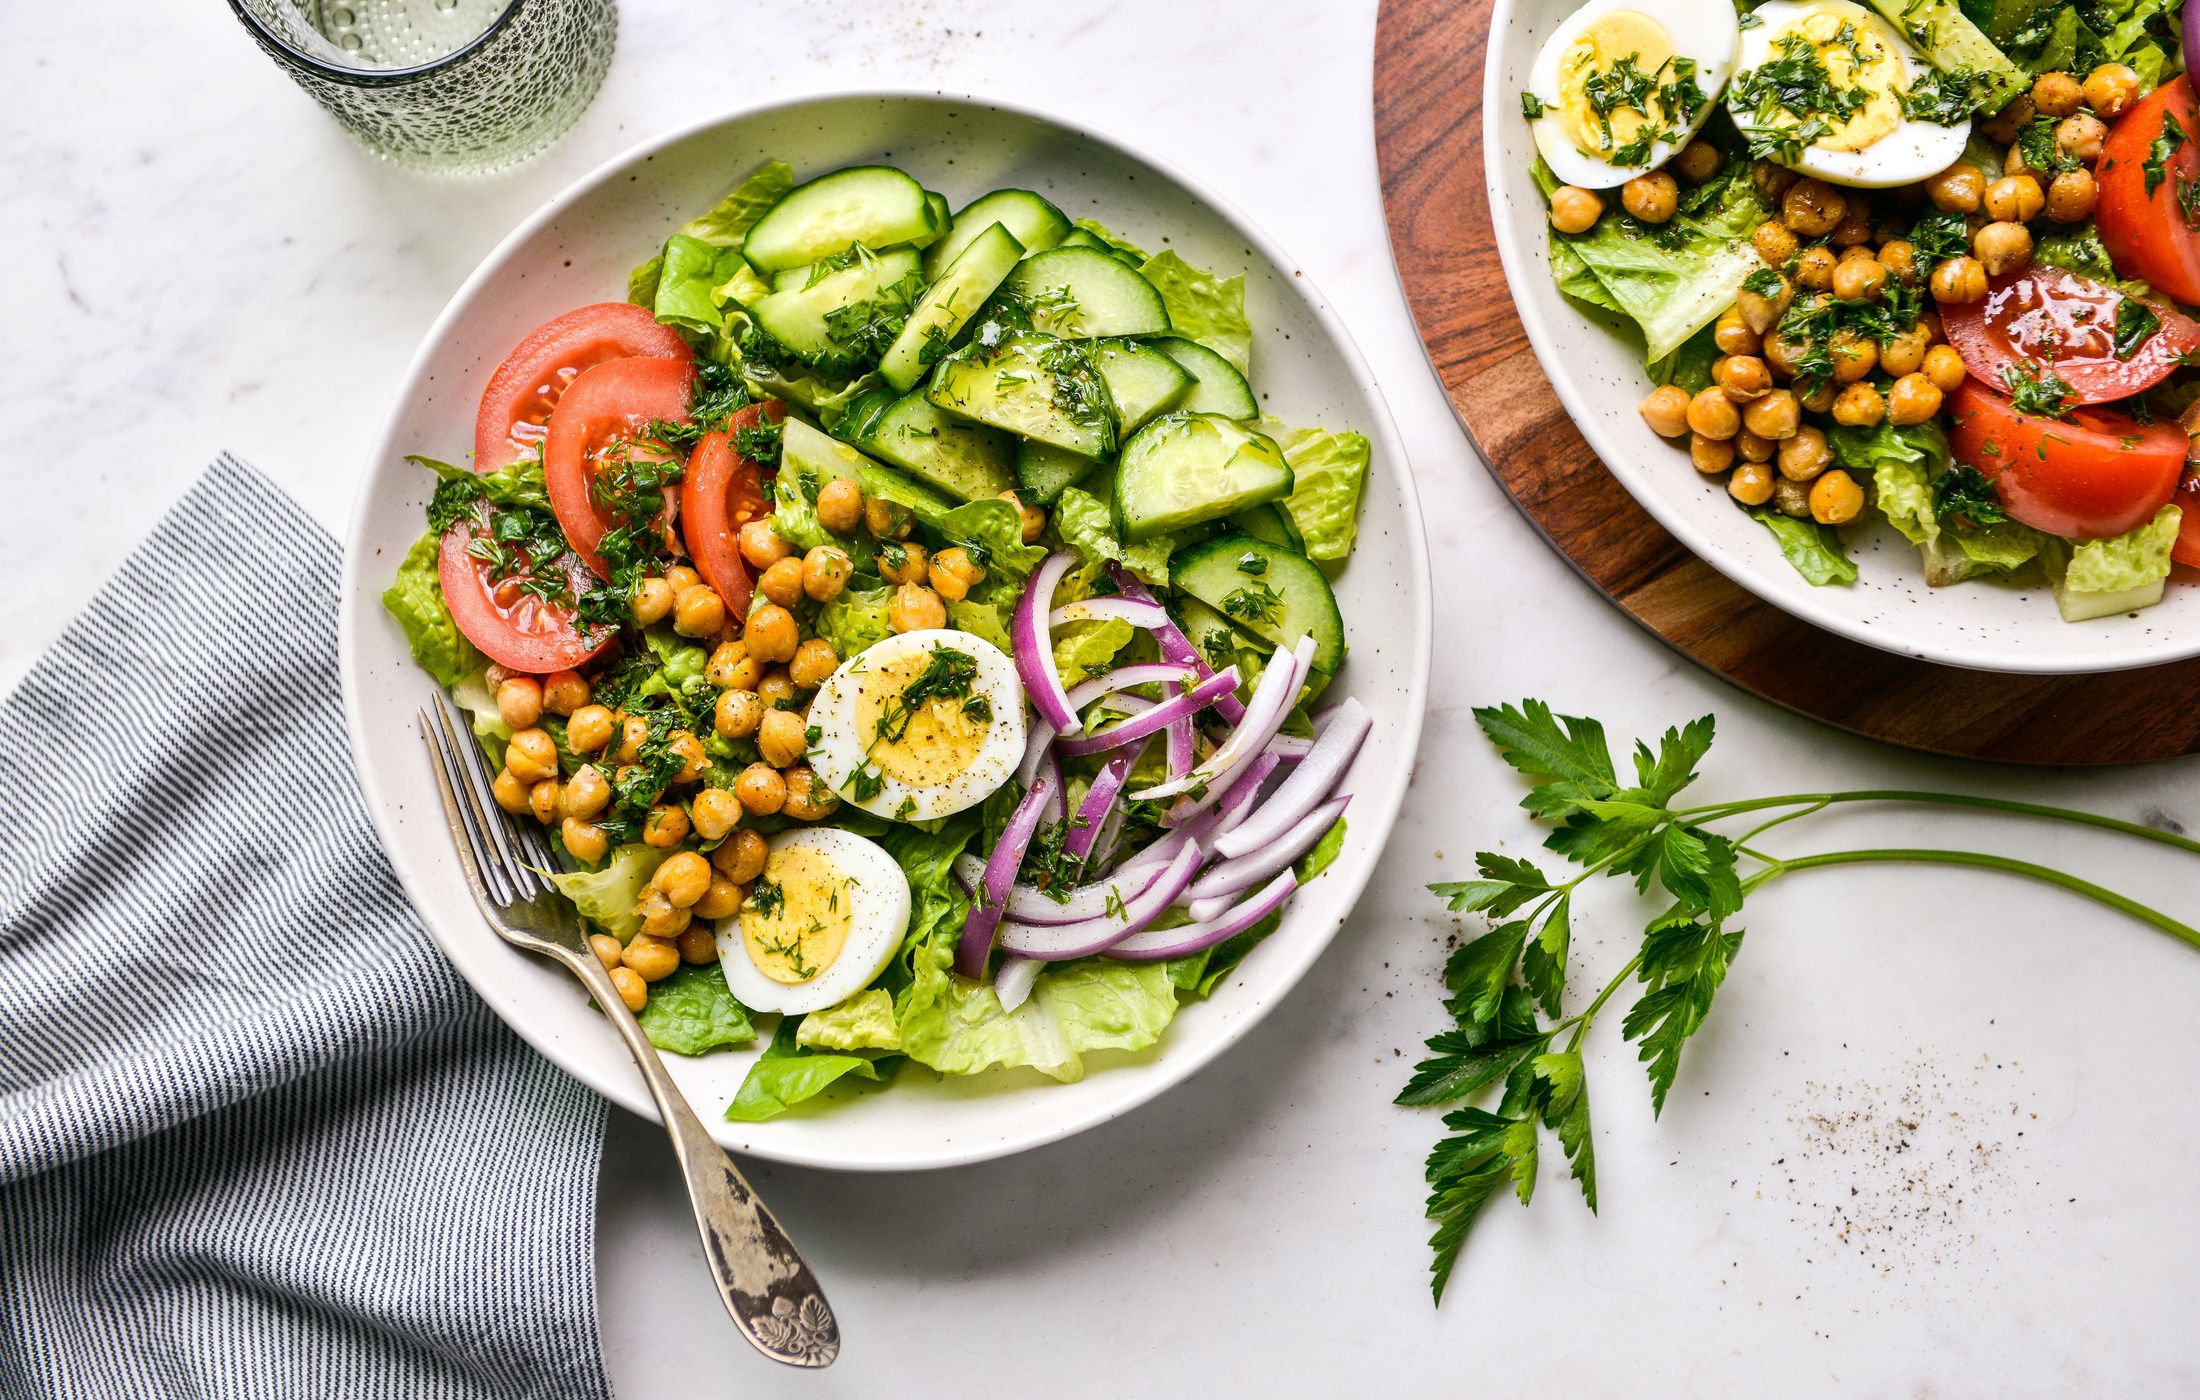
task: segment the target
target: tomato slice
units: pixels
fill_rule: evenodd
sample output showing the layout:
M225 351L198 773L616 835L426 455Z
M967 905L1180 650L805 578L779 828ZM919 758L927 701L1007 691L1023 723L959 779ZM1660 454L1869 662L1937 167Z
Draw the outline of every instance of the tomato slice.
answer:
M528 575L493 578L490 564L470 553L470 546L485 532L493 515L484 505L471 517L457 521L444 533L439 556L439 576L444 598L460 631L491 660L520 673L543 674L576 667L603 651L616 637L616 629L604 629L600 636L584 633L576 623L571 604L543 597L525 586ZM567 552L546 572L576 598L597 582L581 559Z
M2151 193L2147 187L2147 163L2152 145L2163 135L2166 118L2174 118L2188 138L2200 136L2200 105L2189 77L2180 76L2141 99L2111 127L2098 166L2098 201L2094 215L2104 244L2120 274L2144 279L2157 289L2187 304L2200 304L2200 235L2185 219L2180 204L2180 192L2200 180L2200 146L2188 139L2167 159Z
M477 416L474 469L485 474L502 468L535 448L542 441L553 407L578 373L608 360L639 357L692 361L692 351L675 331L659 323L647 309L625 303L601 303L577 308L541 325L524 337L489 378Z
M689 554L698 572L719 594L733 617L745 616L752 598L752 580L737 543L741 527L768 514L771 509L763 488L763 466L735 450L732 434L765 421L777 424L785 418L785 406L774 400L742 408L731 417L727 430L706 435L697 444L690 457L682 489L681 524Z
M1961 353L1968 371L1996 390L2006 386L2005 372L2024 362L2049 368L2075 391L2076 403L2101 403L2132 396L2170 375L2182 356L2200 345L2200 323L2161 303L2138 302L2114 287L2075 272L2045 264L2035 264L2021 272L1994 278L1986 298L1976 303L1943 305L1940 309L1948 340ZM2146 308L2160 324L2125 358L2119 358L2116 347L2119 310L2128 300Z
M608 449L646 441L643 430L652 420L686 421L693 368L688 362L657 358L630 358L603 362L580 373L567 388L550 417L544 456L547 491L556 515L575 551L600 575L608 578L610 572L596 551L607 531L619 522L596 502L592 486ZM666 493L666 528L677 503L677 493Z
M2081 540L2114 537L2147 522L2174 493L2184 469L2187 437L2175 423L2144 424L2113 409L2081 406L2062 419L2021 413L2005 398L1968 379L1951 396L1950 444L1955 458L1992 479L2010 518L2051 534Z
M2172 549L2173 561L2187 566L2200 567L2200 474L2188 471L2181 479L2172 500L2181 507L2180 534Z

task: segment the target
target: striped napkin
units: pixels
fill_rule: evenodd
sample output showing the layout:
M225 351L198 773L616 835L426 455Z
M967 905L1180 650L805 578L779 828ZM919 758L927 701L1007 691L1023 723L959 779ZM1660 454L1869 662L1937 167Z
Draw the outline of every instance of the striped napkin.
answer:
M223 455L0 708L0 1396L607 1397L593 1316L594 1207L605 1107L496 1021L426 938L379 849L350 768L336 671L337 545L254 469Z

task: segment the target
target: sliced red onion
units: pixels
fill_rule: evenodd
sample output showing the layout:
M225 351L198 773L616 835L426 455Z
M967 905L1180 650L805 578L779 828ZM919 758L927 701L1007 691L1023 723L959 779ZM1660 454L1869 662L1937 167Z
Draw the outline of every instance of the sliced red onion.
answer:
M1210 948L1246 931L1279 909L1297 888L1297 876L1287 869L1260 892L1217 915L1175 928L1147 931L1126 939L1105 951L1107 956L1130 961L1153 961L1182 957Z
M1043 962L1013 957L1006 958L995 979L994 988L1003 1010L1013 1012L1030 997L1038 974L1046 966Z
M1029 727L1027 734L1027 746L1016 771L1017 782L1026 792L1030 789L1042 768L1050 758L1055 733L1043 719Z
M1042 760L1040 774L1048 791L1042 808L1041 819L1042 825L1060 824L1067 817L1066 790L1059 762L1052 748L1049 748Z
M1079 622L1093 621L1122 620L1141 630L1149 630L1171 623L1166 610L1157 603L1117 595L1087 598L1052 609L1048 619L1049 627L1059 627Z
M1137 896L1159 876L1182 847L1174 844L1163 850L1158 842L1147 851L1160 851L1155 857L1143 852L1108 878L1078 886L1060 899L1029 885L1012 885L1005 906L1004 916L1022 924L1053 925L1078 923L1103 915L1109 907ZM953 872L966 889L976 890L982 884L983 864L972 856L957 857Z
M993 942L1017 874L1056 783L1051 773L1043 772L1021 799L984 867L974 903L968 913L956 952L956 970L966 977L983 977Z
M1014 613L1011 638L1021 681L1041 721L1057 732L1068 732L1077 726L1055 665L1047 620L1054 592L1078 557L1065 549L1050 556L1033 573Z
M1335 707L1318 739L1290 776L1256 815L1214 842L1214 854L1228 861L1262 848L1292 827L1335 788L1373 728L1372 714L1356 698L1348 698Z
M1278 734L1268 746L1268 751L1284 757L1294 759L1303 758L1312 748L1315 741L1313 738L1291 735Z
M1272 744L1269 749L1224 773L1196 796L1188 794L1177 799L1164 814L1161 825L1172 830L1194 822L1203 814L1220 808L1234 812L1224 830L1244 819L1249 813L1243 804L1278 766L1298 760L1273 752Z
M1164 659L1190 669L1202 679L1214 673L1206 659L1173 621L1165 618L1163 623L1151 629ZM1110 564L1110 573L1122 596L1135 601L1159 605L1153 594L1135 576L1119 564ZM1246 706L1233 695L1217 703L1216 708L1226 721L1235 724L1242 722Z
M1144 684L1170 684L1181 682L1186 676L1185 667L1170 663L1142 663L1122 666L1100 676L1085 681L1067 691L1066 698L1071 711L1079 711L1100 698Z
M1115 808L1140 749L1124 749L1113 755L1094 778L1063 841L1063 853L1082 864L1088 860L1103 823Z
M1106 751L1149 736L1216 703L1223 696L1234 693L1239 680L1234 666L1202 681L1190 691L1159 703L1119 724L1090 735L1058 738L1055 746L1064 754L1082 755Z
M1180 898L1204 856L1198 845L1186 842L1160 876L1131 899L1123 901L1117 911L1075 923L1046 926L1004 921L1000 927L1003 946L1018 956L1048 961L1068 960L1097 953L1142 930Z
M1192 719L1186 717L1172 722L1166 730L1166 749L1167 775L1171 780L1184 776L1196 765L1196 733ZM1164 695L1170 697L1183 693L1185 687L1179 682L1167 682L1163 688Z
M1310 664L1314 648L1312 638L1304 638L1292 652L1277 652L1271 659L1247 705L1244 720L1208 758L1187 775L1131 794L1134 800L1148 800L1175 795L1214 782L1245 759L1265 749L1288 716Z
M1329 800L1302 816L1300 820L1263 847L1250 854L1211 866L1191 887L1189 893L1196 899L1212 899L1245 890L1287 867L1318 843L1343 814L1351 798L1347 796Z

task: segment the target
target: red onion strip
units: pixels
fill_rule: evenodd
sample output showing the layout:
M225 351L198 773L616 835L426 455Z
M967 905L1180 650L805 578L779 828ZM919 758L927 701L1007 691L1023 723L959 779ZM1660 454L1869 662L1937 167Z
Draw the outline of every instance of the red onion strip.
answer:
M956 952L956 970L966 977L983 977L995 937L1017 873L1056 784L1052 773L1042 772L1032 787L1026 791L987 860L975 901L967 916Z
M1097 953L1144 929L1182 895L1204 855L1196 844L1187 843L1160 876L1131 900L1123 901L1113 913L1075 923L1045 926L1006 921L1001 924L1002 946L1019 956L1049 961L1074 959Z
M1142 932L1104 951L1106 956L1131 961L1154 961L1182 957L1210 948L1246 931L1279 909L1297 888L1296 875L1286 870L1262 890L1215 918L1168 929Z
M1173 621L1166 621L1151 630L1165 660L1190 669L1201 678L1213 674L1211 666ZM1135 601L1159 605L1153 594L1130 572L1118 564L1110 564L1110 573L1122 596ZM1233 724L1241 723L1246 706L1233 695L1217 703L1216 708L1225 720Z
M1227 861L1261 849L1282 835L1335 788L1373 728L1373 717L1359 701L1348 698L1336 707L1311 750L1258 814L1215 842L1214 853Z
M1149 630L1169 624L1170 620L1164 608L1157 603L1120 596L1104 596L1082 599L1053 609L1048 619L1049 627L1059 627L1086 621L1122 620L1141 630Z
M1253 853L1215 865L1195 881L1188 892L1196 899L1210 899L1235 893L1252 886L1289 865L1317 844L1343 814L1350 800L1348 796L1331 799L1303 815L1295 824Z
M1313 653L1313 641L1307 637L1293 652L1277 652L1270 660L1246 708L1246 718L1207 759L1186 776L1133 793L1133 800L1148 800L1175 795L1203 785L1210 785L1239 763L1264 749L1280 728L1298 694Z
M1132 748L1117 752L1095 776L1063 841L1063 853L1081 863L1088 859L1103 822L1116 805L1140 750Z
M1142 684L1170 684L1180 682L1187 676L1183 666L1164 662L1126 665L1081 683L1067 692L1066 699L1071 710L1080 711L1098 699Z
M1038 974L1046 965L1042 962L1011 956L1005 960L995 978L994 988L1003 1010L1013 1012L1031 995Z
M1015 610L1012 627L1012 641L1021 681L1042 723L1057 732L1068 732L1076 727L1075 713L1069 705L1053 657L1052 643L1046 622L1056 588L1078 557L1065 549L1052 555L1035 570Z
M1064 754L1082 755L1106 751L1159 732L1175 721L1214 704L1220 697L1234 692L1238 682L1236 670L1232 667L1202 681L1190 691L1167 700L1116 725L1088 736L1064 737L1056 739L1056 747Z

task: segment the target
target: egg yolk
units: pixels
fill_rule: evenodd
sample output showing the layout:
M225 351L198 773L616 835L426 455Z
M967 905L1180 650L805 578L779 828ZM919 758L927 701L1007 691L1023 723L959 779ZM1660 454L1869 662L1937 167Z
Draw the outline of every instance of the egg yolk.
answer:
M1807 144L1830 151L1855 152L1867 148L1895 130L1903 120L1899 91L1904 69L1877 27L1835 10L1817 10L1806 15L1774 40L1774 54L1783 54L1782 42L1792 37L1808 44L1825 68L1829 87L1837 91L1860 95L1864 100L1845 119L1837 112L1818 111L1791 113L1781 124L1793 127L1813 118L1832 128Z
M958 693L922 695L912 703L905 696L914 683L940 674L943 655L970 658L936 648L930 652L907 654L878 667L862 681L857 701L857 732L868 743L867 756L882 773L909 787L931 787L950 782L969 768L979 755L992 723L990 710L972 688L974 673Z
M1587 25L1561 58L1559 68L1560 111L1575 145L1589 155L1605 156L1634 140L1651 118L1639 105L1614 105L1613 98L1629 86L1624 80L1639 74L1649 81L1635 85L1641 102L1651 102L1650 91L1672 78L1659 71L1676 55L1673 41L1664 27L1644 13L1625 9L1608 12Z
M829 856L804 846L789 846L775 852L741 910L741 936L750 959L763 975L786 986L809 982L835 963L852 930L854 883Z

